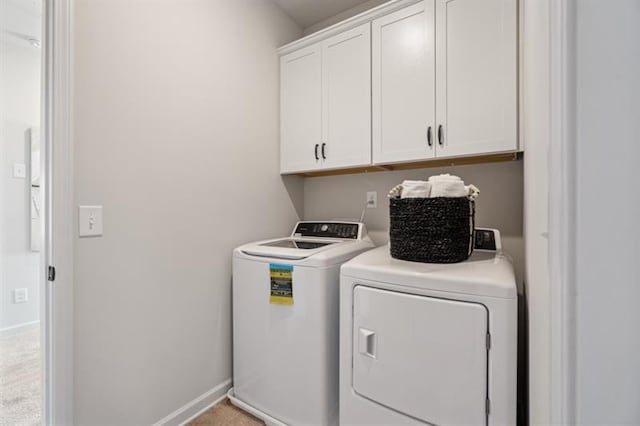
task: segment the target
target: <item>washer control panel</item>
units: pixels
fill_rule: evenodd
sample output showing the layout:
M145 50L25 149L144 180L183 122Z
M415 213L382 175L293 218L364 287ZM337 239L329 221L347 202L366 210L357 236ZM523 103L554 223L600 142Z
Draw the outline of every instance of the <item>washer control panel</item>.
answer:
M353 222L298 222L293 232L293 237L315 237L330 238L353 239L358 239L360 232L360 228L361 224Z

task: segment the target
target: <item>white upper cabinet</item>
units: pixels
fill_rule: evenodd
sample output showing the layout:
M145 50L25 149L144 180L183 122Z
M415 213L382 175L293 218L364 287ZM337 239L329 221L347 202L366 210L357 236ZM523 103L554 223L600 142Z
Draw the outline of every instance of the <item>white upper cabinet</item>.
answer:
M371 128L370 23L360 26L281 57L281 173L313 171L319 169L353 167L371 164Z
M460 156L513 150L517 150L517 15L516 0L436 0L436 113L438 145L437 157Z
M323 103L323 146L321 146L322 156L325 168L338 168L368 165L371 163L371 75L370 24L368 23L330 38L322 43Z
M421 161L433 159L518 151L517 126L517 0L394 0L376 8L281 48L281 173L299 173L323 170Z
M320 152L320 146L322 142L322 91L321 56L321 46L316 44L281 57L281 141L280 146L281 168L282 173L317 169L321 167Z
M374 163L388 163L429 159L435 157L435 5L433 0L427 0L372 21L372 91L373 139L372 150Z

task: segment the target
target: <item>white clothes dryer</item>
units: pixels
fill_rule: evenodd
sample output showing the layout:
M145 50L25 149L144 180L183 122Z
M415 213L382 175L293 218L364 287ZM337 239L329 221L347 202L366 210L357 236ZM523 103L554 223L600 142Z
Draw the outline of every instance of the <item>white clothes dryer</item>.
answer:
M326 221L328 222L298 222L289 237L247 244L235 249L233 255L233 374L234 388L227 393L232 403L250 412L271 425L330 425L338 423L339 341L339 273L341 264L373 246L362 223Z
M516 424L517 322L517 289L512 263L502 252L499 232L495 230L476 229L476 249L468 261L452 264L433 264L393 260L386 245L362 254L343 265L341 271L340 343L340 425L497 425L512 426Z

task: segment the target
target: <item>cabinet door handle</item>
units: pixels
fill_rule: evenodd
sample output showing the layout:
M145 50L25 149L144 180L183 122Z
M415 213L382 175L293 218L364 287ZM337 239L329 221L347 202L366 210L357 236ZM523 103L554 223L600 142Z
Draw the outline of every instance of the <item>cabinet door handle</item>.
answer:
M438 127L438 142L440 146L444 146L443 133L442 131L443 127L444 126L440 125Z
M322 158L325 159L326 159L325 149L326 145L326 143L322 143L321 150Z
M319 144L315 144L314 153L316 161L317 160L319 160L318 152Z
M432 127L430 126L428 126L427 134L427 138L428 146L431 147L432 147L433 143L432 142Z

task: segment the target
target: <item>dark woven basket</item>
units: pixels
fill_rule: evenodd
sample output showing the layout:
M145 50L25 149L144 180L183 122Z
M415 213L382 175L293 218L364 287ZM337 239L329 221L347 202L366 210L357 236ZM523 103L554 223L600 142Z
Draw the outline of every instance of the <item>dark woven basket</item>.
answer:
M397 259L419 262L432 263L453 263L466 260L472 253L475 224L475 203L466 197L455 198L438 197L434 198L390 198L390 248L391 256Z

